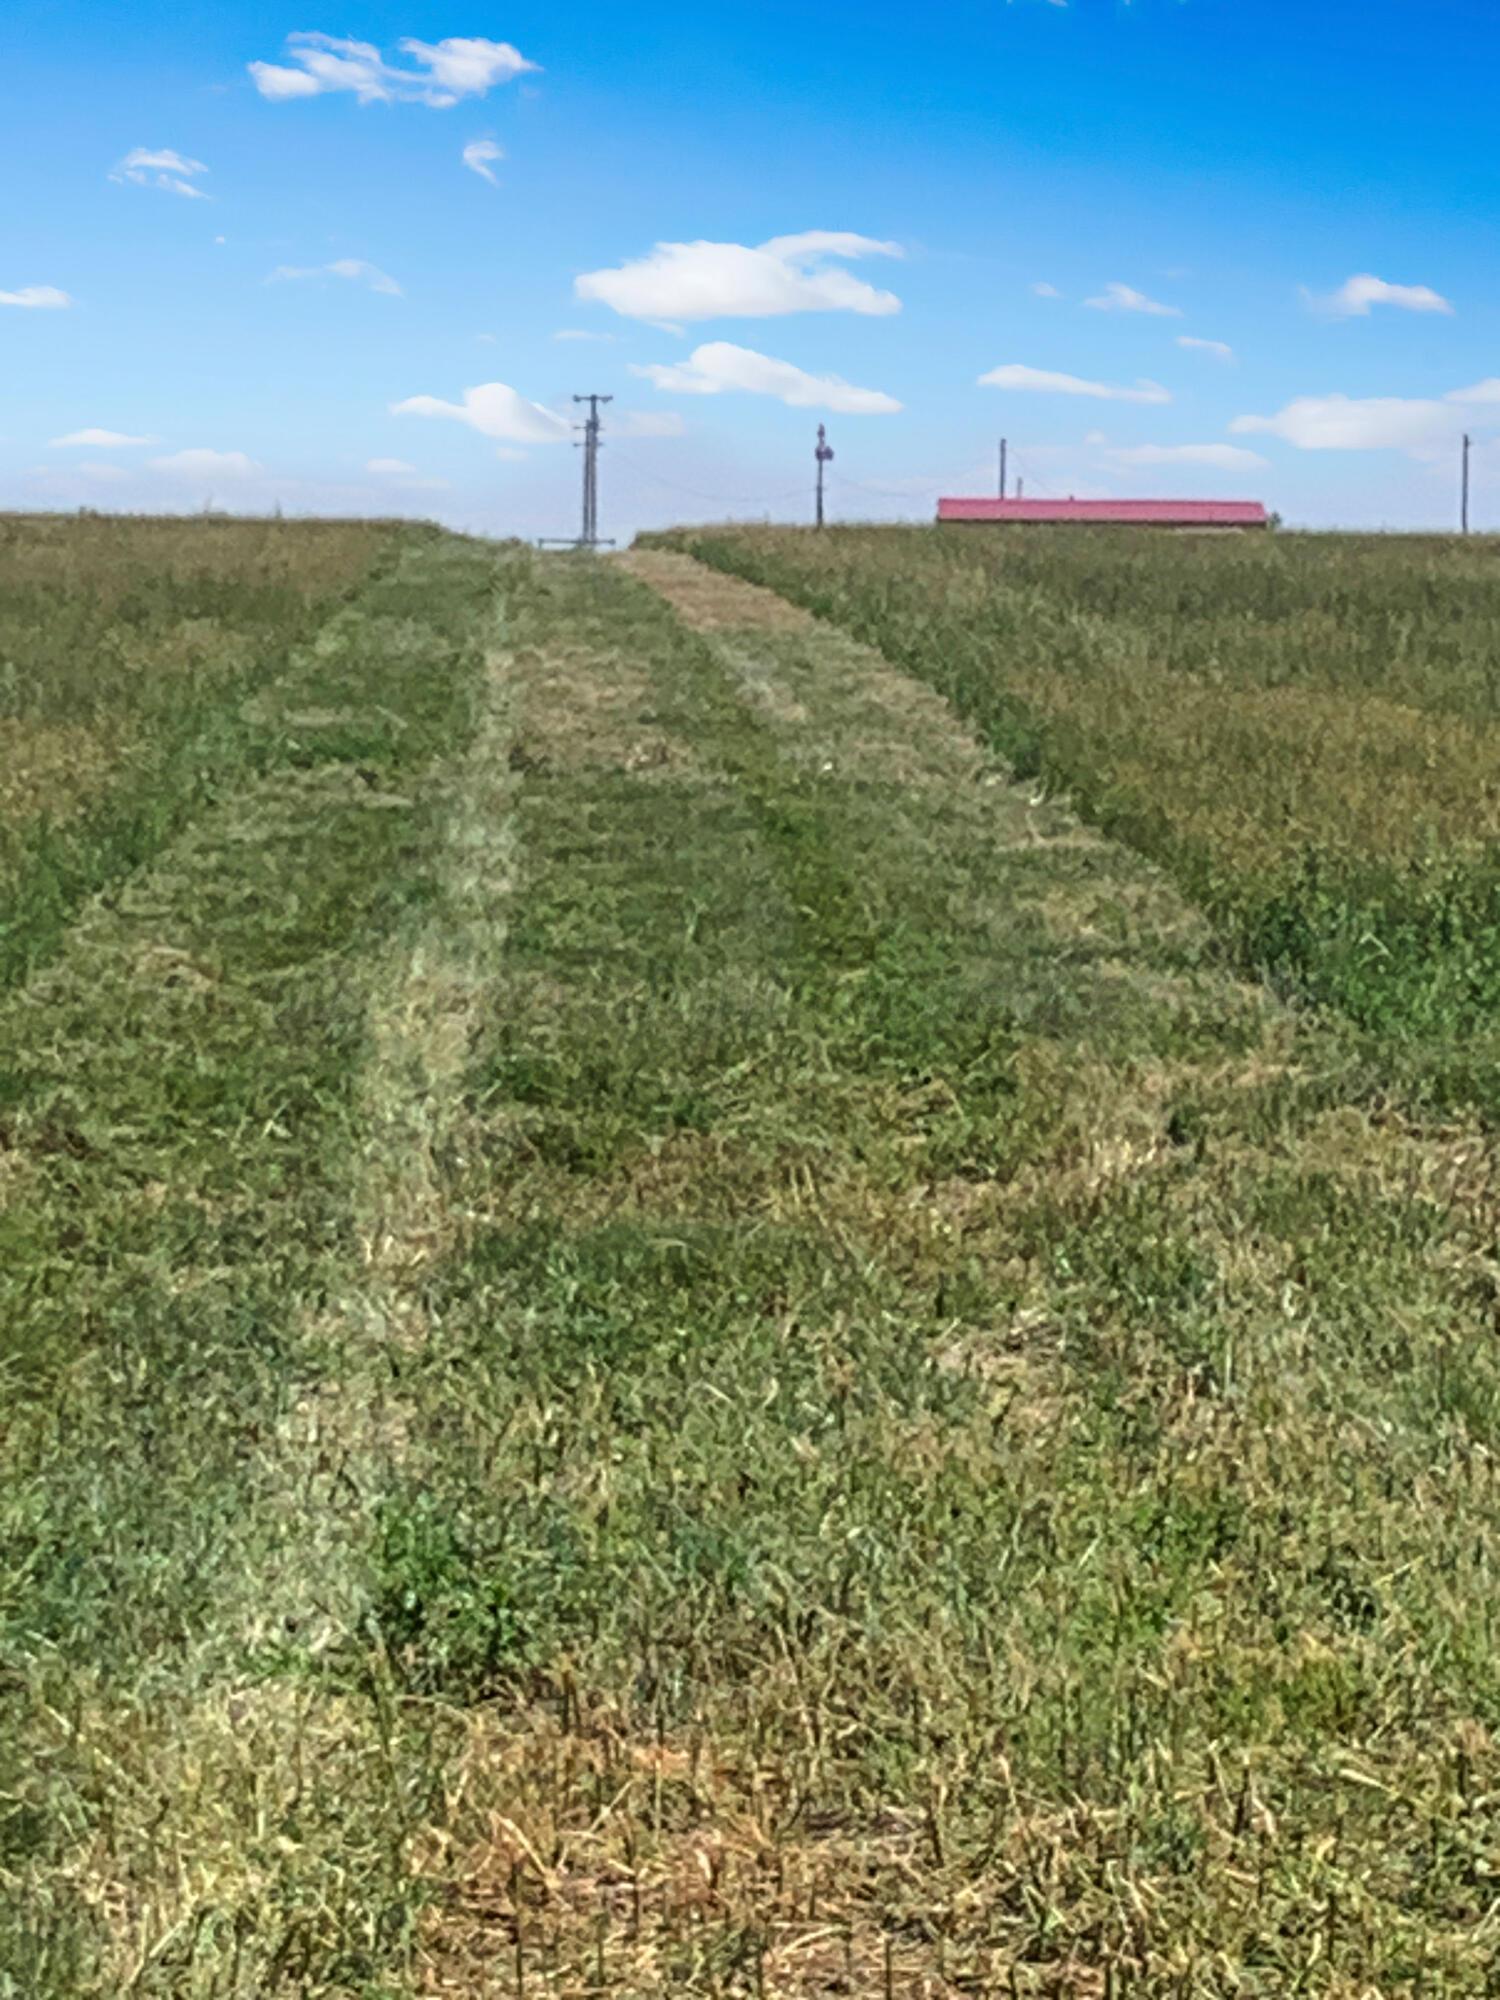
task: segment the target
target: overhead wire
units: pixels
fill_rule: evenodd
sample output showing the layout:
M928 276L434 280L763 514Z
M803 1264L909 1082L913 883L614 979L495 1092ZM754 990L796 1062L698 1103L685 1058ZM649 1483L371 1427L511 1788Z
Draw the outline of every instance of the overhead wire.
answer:
M706 492L679 480L663 477L646 469L618 450L611 441L610 447L616 460L649 482L715 504L740 505L767 505L781 500L804 495L809 491L811 482L804 482L793 488L769 495L729 495Z

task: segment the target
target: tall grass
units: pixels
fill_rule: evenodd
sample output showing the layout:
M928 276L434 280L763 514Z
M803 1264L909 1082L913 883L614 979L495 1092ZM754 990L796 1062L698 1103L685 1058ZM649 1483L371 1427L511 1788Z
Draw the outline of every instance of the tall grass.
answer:
M756 528L687 530L666 539L711 562L774 587L867 640L950 697L1021 772L1068 791L1096 822L1166 865L1212 917L1243 963L1338 1009L1391 1043L1417 1044L1432 1088L1489 1098L1500 1085L1500 549L1432 540L1280 536L1248 542L1095 531L845 529L814 535Z

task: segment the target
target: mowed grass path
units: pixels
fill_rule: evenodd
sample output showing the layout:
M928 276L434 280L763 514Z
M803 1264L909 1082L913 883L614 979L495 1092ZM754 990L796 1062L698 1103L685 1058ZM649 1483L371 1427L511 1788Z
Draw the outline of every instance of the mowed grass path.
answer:
M1356 1022L1380 1045L1379 1062L1430 1103L1500 1109L1500 575L1493 541L1384 536L1163 537L1145 531L847 527L816 536L782 528L682 529L659 540L783 593L871 644L947 697L1015 768L1067 793L1089 820L1158 861L1207 914L1239 965Z
M1496 1162L1482 1133L1404 1116L1364 1045L1227 976L1201 921L1150 866L1012 781L939 697L780 600L665 553L597 564L433 543L343 614L292 671L318 674L320 711L366 717L370 736L219 802L7 1005L7 1351L15 1354L6 1464L1 1992L48 1996L764 1994L1482 1994L1497 1965L1496 1355Z

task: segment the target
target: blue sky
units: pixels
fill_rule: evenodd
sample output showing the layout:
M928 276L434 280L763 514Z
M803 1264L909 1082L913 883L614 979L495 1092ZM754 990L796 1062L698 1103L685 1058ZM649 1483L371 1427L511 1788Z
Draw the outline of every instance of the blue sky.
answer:
M184 4L157 10L93 0L7 0L0 274L0 505L412 512L490 533L570 533L577 519L572 393L612 393L601 505L606 534L684 518L806 515L817 422L830 426L836 515L928 518L938 492L990 491L1002 432L1029 493L1261 496L1293 523L1446 527L1455 515L1458 435L1475 436L1475 524L1500 526L1500 211L1488 105L1500 50L1500 9L1476 0L954 0L931 11L882 4L475 4Z

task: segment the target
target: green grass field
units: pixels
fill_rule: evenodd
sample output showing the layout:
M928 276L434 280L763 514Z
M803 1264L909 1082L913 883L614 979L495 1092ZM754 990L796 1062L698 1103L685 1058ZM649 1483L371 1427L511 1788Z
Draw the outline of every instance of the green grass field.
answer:
M16 730L85 726L106 743L87 807L29 792L1 883L10 949L0 1028L0 1994L7 2000L585 2000L585 1996L1484 1996L1500 1977L1499 1167L1487 1101L1486 752L1486 553L1398 547L1386 582L1364 549L1124 543L1100 559L935 548L931 537L717 535L599 563L402 529L61 523L0 540L0 621ZM1324 704L1327 770L1302 746L1327 907L1425 924L1420 882L1444 884L1452 957L1423 974L1390 930L1391 995L1343 979L1337 923L1280 957L1255 940L1252 853L1285 892L1294 839L1250 779L1284 695ZM1478 760L1472 825L1443 763L1428 831L1392 824L1364 874L1327 789L1350 775L1349 820L1416 793L1420 760L1451 741ZM1094 642L1117 622L1137 662L1167 633L1182 735L1139 717L1113 735ZM85 672L87 650L126 657L101 576L154 634L204 619L191 729L152 640L130 678ZM44 592L91 598L73 648L50 639ZM1212 672L1185 628L1193 588L1223 628ZM1194 797L1205 873L1175 844ZM951 648L915 633L918 584ZM1049 679L1042 629L1075 636ZM1307 638L1280 671L1271 627Z
M1283 535L1224 540L953 529L841 529L818 538L774 529L689 531L666 539L709 562L782 591L865 640L946 696L1018 772L1064 790L1093 822L1165 865L1253 974L1269 974L1288 993L1330 1004L1380 1037L1409 1080L1437 1097L1500 1104L1500 548L1491 541Z

